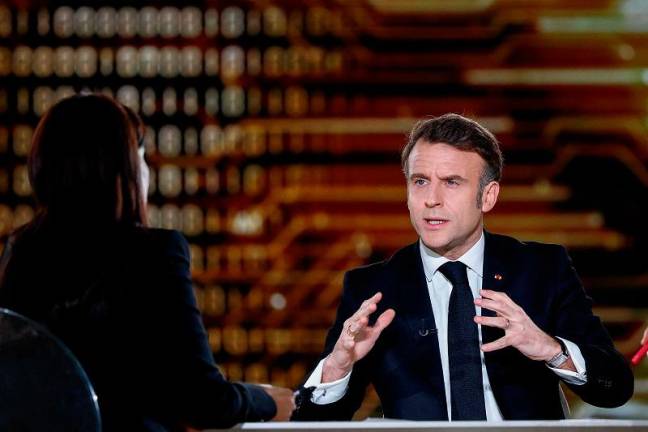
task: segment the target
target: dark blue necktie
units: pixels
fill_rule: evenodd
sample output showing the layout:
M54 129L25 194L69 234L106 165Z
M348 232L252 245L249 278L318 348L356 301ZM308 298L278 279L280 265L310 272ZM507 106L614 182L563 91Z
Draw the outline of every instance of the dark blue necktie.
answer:
M476 312L473 298L467 278L466 267L463 263L457 261L444 263L438 270L450 281L453 287L449 302L448 323L448 346L451 399L451 417L452 421L463 420L486 420L484 396L477 324L473 320Z

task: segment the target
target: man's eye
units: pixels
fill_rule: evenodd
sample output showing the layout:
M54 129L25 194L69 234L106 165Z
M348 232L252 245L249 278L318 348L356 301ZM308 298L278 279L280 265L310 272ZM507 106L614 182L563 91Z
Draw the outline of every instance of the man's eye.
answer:
M450 186L455 186L459 185L459 182L457 180L453 179L449 179L445 182Z
M414 182L415 185L421 186L425 184L425 180L423 179L415 179Z

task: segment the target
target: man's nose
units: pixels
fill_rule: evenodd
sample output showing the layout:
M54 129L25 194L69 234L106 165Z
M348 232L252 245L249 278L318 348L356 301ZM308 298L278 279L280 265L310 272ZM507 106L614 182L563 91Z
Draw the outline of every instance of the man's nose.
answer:
M438 186L434 185L430 185L427 190L424 200L425 206L429 208L440 206L442 201L440 191L438 190Z

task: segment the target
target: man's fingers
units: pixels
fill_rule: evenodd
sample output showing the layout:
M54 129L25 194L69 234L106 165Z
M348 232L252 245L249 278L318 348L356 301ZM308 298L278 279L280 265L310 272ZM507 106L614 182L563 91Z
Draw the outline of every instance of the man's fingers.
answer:
M378 292L371 297L365 300L364 300L359 309L360 310L364 309L373 304L375 305L375 304L379 302L382 297L382 292Z
M506 318L502 317L493 317L479 316L475 316L474 321L479 324L491 327L495 327L503 329L508 329L510 325L510 321Z
M369 321L367 317L362 317L357 320L351 322L348 327L348 331L353 335L357 334L367 325Z
M390 324L393 320L395 316L395 311L392 309L388 309L382 313L378 318L373 328L379 332L380 332Z
M373 296L365 300L351 318L354 319L358 319L364 316L368 316L375 311L377 307L377 303L381 300L382 296L382 292L378 292Z
M492 290L485 289L481 289L479 294L483 297L488 298L493 300L506 301L507 299L510 300L510 298L504 293Z
M342 344L345 349L351 349L354 344L349 344L350 341L355 343L357 336L368 326L369 320L369 315L376 311L378 302L382 299L382 293L379 292L362 302L360 307L350 318L345 321L342 331ZM391 312L387 311L383 312L372 329L378 329L378 333L388 325L390 324L394 317L395 313L392 309Z
M507 311L505 307L499 302L491 299L485 298L475 298L475 304L481 307L504 315Z
M482 299L486 299L491 300L497 302L500 306L500 308L504 310L508 313L514 313L519 307L506 293L490 290L483 289L479 291Z
M501 338L496 340L492 342L485 344L481 345L481 350L484 352L489 352L501 349L506 347L510 345L508 343L505 336Z

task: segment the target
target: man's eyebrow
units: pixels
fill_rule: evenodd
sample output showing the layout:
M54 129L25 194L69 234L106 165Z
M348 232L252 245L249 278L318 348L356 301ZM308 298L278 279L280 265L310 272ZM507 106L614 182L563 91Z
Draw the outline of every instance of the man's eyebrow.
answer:
M429 180L430 178L428 175L420 173L413 173L411 174L410 174L409 178L412 179L416 178L417 179L424 179Z
M467 179L457 174L451 174L453 175L449 175L440 177L441 180L457 180L466 181Z

